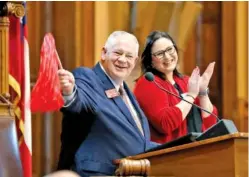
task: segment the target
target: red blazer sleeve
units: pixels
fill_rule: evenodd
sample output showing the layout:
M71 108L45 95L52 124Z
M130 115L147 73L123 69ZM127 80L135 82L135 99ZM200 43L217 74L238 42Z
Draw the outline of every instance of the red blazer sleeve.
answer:
M139 79L135 86L134 93L140 105L140 106L146 115L151 125L159 132L165 134L170 133L179 127L183 120L182 119L182 113L178 107L169 105L169 98L168 94L163 91L156 86L153 82L151 82L147 81L144 77Z
M203 131L204 131L213 125L217 122L217 118L215 116L211 115L208 115L210 116L203 118L205 117L202 117L203 123ZM213 104L213 109L212 113L216 115L218 115L218 113L217 109Z

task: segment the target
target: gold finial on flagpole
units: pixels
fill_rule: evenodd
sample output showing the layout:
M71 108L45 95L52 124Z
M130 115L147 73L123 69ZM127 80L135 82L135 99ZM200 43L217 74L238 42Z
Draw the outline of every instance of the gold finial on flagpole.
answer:
M0 38L1 42L0 49L0 95L4 96L8 100L10 96L9 91L9 27L10 23L9 18L10 15L14 15L15 17L20 18L24 16L25 15L25 11L24 6L22 2L0 2Z

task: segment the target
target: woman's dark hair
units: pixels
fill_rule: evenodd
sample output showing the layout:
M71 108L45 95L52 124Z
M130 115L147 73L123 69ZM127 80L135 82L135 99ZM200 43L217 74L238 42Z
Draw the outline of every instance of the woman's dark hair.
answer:
M167 79L165 78L165 74L159 71L152 67L152 60L151 49L155 41L161 38L165 38L171 40L175 48L177 53L178 53L178 49L176 44L172 38L168 33L159 31L154 31L150 33L146 40L145 47L142 53L141 60L141 66L142 74L144 74L147 72L151 72L155 75L163 79L163 80ZM182 73L181 75L175 67L173 73L179 77L182 77Z

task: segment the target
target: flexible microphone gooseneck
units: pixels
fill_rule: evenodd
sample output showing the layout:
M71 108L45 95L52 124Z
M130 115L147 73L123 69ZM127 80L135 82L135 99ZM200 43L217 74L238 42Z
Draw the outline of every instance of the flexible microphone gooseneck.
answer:
M146 80L147 80L154 83L157 87L166 92L180 99L181 100L182 100L198 108L203 111L212 115L215 117L216 117L217 121L217 122L221 120L218 116L214 114L209 111L206 110L195 104L190 102L187 100L186 100L183 98L165 89L155 81L154 76L151 72L146 72L145 75Z

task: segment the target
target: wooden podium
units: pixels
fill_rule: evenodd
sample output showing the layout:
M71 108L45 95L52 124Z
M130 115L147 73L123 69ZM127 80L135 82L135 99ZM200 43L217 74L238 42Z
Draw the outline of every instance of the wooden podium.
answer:
M150 163L150 171L148 172L148 176L178 177L248 177L248 133L237 133L233 134L217 137L208 139L174 147L151 152L129 157L124 159L131 160L138 160L147 159ZM115 163L120 165L121 160L114 161ZM128 168L132 172L132 164ZM121 168L125 168L123 164Z

